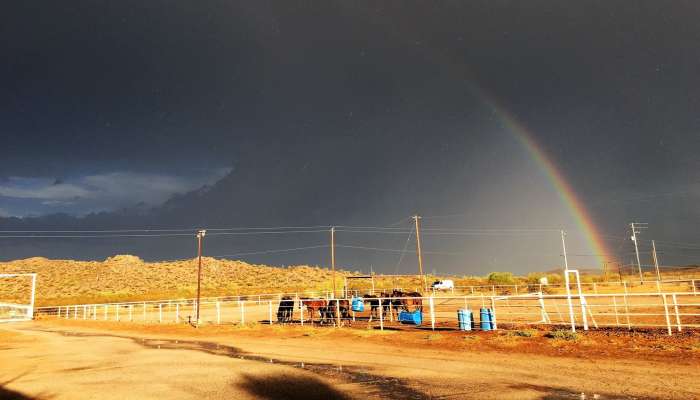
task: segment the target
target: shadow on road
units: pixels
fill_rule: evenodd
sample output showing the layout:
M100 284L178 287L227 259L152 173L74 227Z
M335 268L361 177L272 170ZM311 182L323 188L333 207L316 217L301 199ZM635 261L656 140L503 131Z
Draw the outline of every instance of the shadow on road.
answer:
M244 381L238 384L239 387L254 396L262 399L275 400L323 400L327 399L350 400L351 397L335 389L325 382L320 379L306 375L296 377L287 375L272 376L268 375L262 376L256 376L248 374L243 374Z

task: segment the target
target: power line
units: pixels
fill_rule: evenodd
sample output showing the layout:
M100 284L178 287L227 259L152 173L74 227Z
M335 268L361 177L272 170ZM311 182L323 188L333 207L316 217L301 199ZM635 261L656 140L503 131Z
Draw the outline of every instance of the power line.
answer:
M255 235L278 234L303 233L310 233L327 232L327 230L297 230L275 231L266 231L244 232L218 232L209 234L213 236L232 235Z
M115 238L122 237L129 238L129 237L133 238L140 237L138 238L147 237L170 237L187 236L191 237L195 235L188 233L173 233L171 234L125 234L103 235L0 235L0 239L13 238Z
M326 248L330 245L317 245L315 246L311 246L292 248L283 249L265 250L259 251L245 252L233 254L229 254L210 256L215 258L217 257L221 258L226 257L236 257L246 255L252 255L267 254L289 252L298 251L311 249Z
M355 249L359 249L390 252L400 253L405 252L405 250L395 249L382 248L372 247L361 246L347 245L340 245L336 244L336 247ZM463 255L466 253L460 253L440 252L432 251L428 252L424 251L423 254L446 255L450 255L455 256L459 255Z
M169 237L192 236L197 236L194 232L192 233L171 233L149 234L116 234L80 235L0 235L0 239L11 238L117 238L121 237L128 238L157 237ZM299 230L293 231L289 231L264 231L242 232L217 232L209 233L209 236L236 235L255 235L278 234L305 233L327 232L324 230Z
M395 268L395 274L398 274L398 271L401 263L406 253L408 245L412 236L413 232L411 231L408 236L404 246L403 250Z
M117 233L140 232L183 232L190 231L196 235L200 227L195 228L184 228L162 229L124 229L102 230L0 230L0 233ZM272 230L295 229L308 229L329 228L328 226L318 225L313 226L289 226L267 227L243 227L221 228L207 228L207 231L233 231L256 230Z

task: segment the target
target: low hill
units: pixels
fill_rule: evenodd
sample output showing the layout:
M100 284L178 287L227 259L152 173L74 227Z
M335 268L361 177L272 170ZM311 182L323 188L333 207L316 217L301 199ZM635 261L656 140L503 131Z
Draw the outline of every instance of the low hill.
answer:
M0 263L0 273L37 272L37 306L46 305L191 297L196 293L197 259L157 262L145 262L138 257L129 255L118 255L102 261L53 260L37 257ZM203 261L202 278L202 296L215 296L262 293L290 292L308 290L326 290L332 288L332 273L328 269L306 265L292 266L285 268L251 264L236 260L217 259L205 257ZM17 280L0 280L0 301L26 294L27 281ZM343 276L348 275L348 271L337 271L337 288L342 288Z

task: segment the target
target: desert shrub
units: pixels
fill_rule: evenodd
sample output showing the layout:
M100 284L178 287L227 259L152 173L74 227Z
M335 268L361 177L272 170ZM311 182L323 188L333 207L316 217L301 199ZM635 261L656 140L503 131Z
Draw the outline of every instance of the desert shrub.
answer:
M546 274L549 284L562 284L563 282L563 278L561 274L552 273L552 274Z
M544 277L547 275L545 273L537 272L533 272L528 274L525 278L526 283L531 284L539 284L540 280L540 278Z
M510 335L514 336L525 337L531 337L534 335L534 331L530 330L515 330L517 331L512 331L511 330Z
M515 284L514 275L510 272L491 272L487 277L488 282L492 284L501 285L511 285Z
M579 339L578 333L567 330L556 330L546 334L545 336L552 339L557 339L571 341L575 341Z

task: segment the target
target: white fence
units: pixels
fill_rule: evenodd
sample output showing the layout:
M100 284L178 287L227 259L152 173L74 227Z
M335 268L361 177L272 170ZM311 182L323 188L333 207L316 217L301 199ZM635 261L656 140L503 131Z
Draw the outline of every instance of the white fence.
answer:
M352 298L341 299L305 298L297 296L291 298L291 317L283 322L278 317L281 295L261 295L202 299L200 303L200 324L214 324L281 323L307 325L312 324L373 327L380 329L458 329L458 309L472 310L475 319L466 329L481 329L480 309L490 309L493 316L493 329L519 329L525 326L550 325L576 329L591 329L613 327L628 329L663 329L669 334L687 329L700 329L700 296L692 292L646 293L625 293L572 295L546 294L540 292L505 296L492 295L434 296L418 298L391 298L387 297L364 301L365 311L353 312L351 308ZM39 315L74 320L102 320L144 323L194 323L196 303L193 299L174 299L158 301L69 305L37 308L35 312ZM399 323L398 317L403 308L402 300L418 300L422 301L422 307L408 306L410 310L421 309L422 325Z
M35 273L1 273L0 279L10 280L13 279L22 279L27 278L31 281L27 285L27 293L25 293L25 303L20 300L6 301L0 302L0 323L28 320L32 320L34 313L34 308L37 274ZM23 297L16 292L23 292L15 288L13 293L17 294L19 298Z

